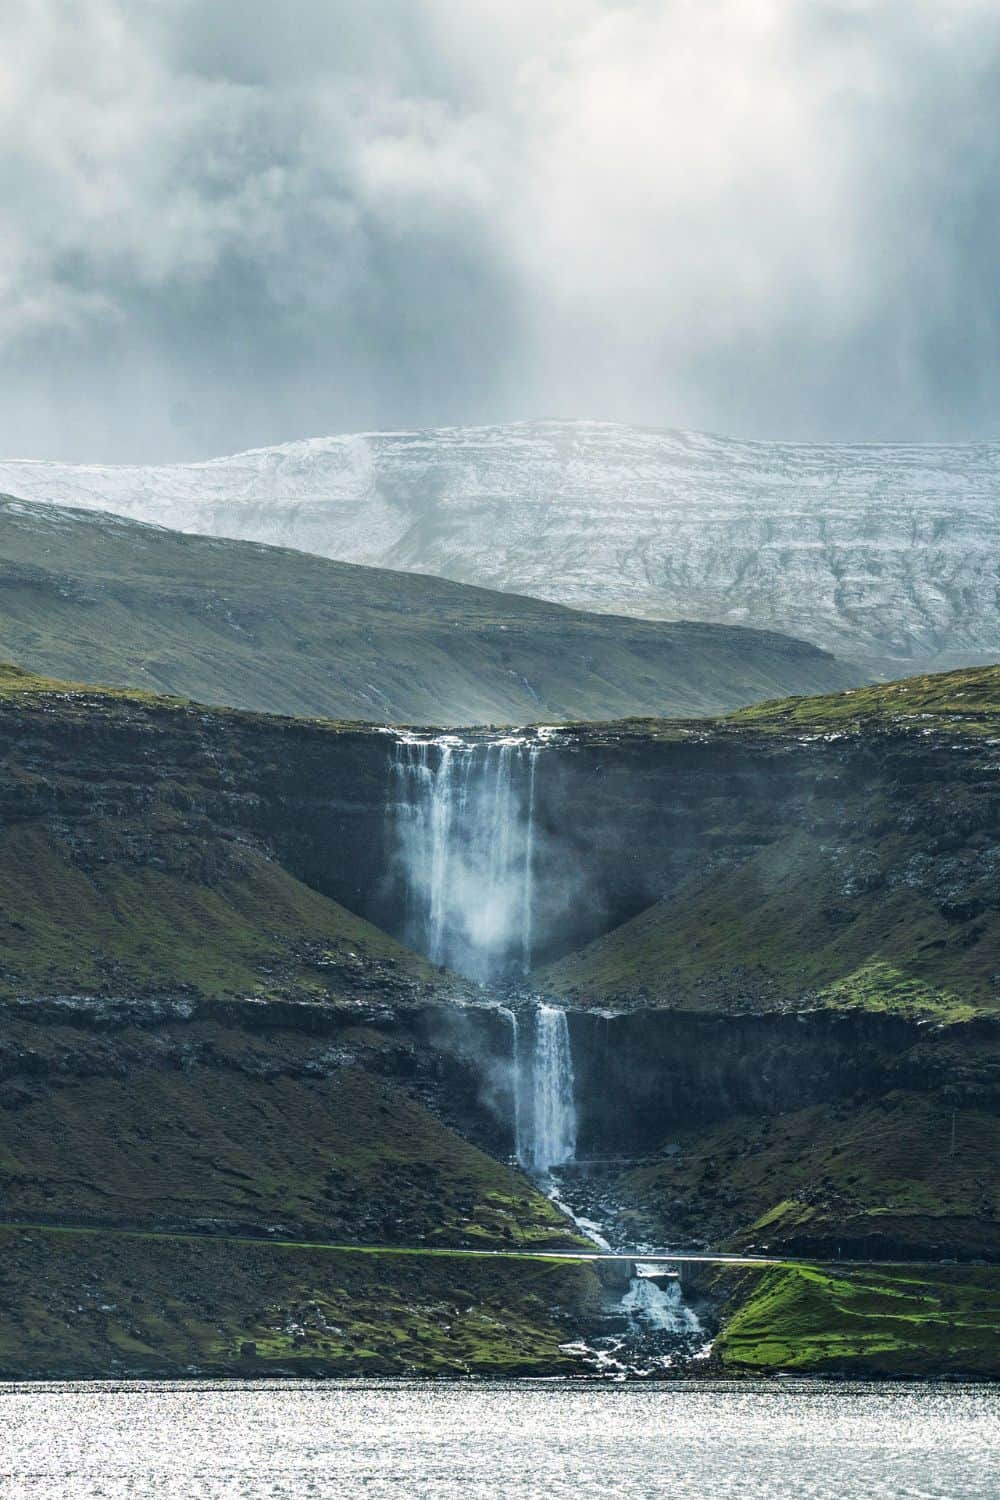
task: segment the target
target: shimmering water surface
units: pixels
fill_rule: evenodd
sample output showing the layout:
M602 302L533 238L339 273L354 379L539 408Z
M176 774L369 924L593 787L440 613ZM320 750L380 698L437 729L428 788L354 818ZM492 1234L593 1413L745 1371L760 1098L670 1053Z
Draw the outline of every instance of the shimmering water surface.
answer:
M995 1497L1000 1493L1000 1392L986 1388L794 1383L595 1387L543 1381L488 1385L357 1381L316 1383L0 1385L0 1493L5 1497L229 1496L504 1497L610 1496L822 1500Z

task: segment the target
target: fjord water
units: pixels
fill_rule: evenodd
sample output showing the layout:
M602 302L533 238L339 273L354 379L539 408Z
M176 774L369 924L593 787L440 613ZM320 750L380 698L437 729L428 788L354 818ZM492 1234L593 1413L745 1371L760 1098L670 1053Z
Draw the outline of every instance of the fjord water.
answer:
M812 1382L584 1386L558 1381L485 1384L354 1381L346 1382L0 1386L0 1485L5 1498L122 1496L249 1497L365 1496L439 1500L545 1497L736 1497L747 1500L984 1500L995 1497L1000 1444L1000 1396L994 1388L831 1384Z

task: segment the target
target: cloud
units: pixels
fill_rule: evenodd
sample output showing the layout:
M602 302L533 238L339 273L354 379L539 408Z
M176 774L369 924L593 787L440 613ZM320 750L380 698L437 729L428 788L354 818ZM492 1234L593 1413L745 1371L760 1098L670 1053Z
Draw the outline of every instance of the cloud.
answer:
M466 0L289 0L279 9L218 0L26 0L0 15L0 184L5 220L0 252L0 341L6 358L0 437L7 453L110 459L186 457L319 432L563 413L807 438L989 436L997 388L998 315L993 285L998 206L1000 16L987 0L557 0L489 6Z

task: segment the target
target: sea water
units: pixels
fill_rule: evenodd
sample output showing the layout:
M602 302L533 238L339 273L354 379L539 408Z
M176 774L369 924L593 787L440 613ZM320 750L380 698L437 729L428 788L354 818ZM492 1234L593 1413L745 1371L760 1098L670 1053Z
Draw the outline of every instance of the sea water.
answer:
M584 1384L562 1380L491 1383L356 1380L327 1382L54 1384L0 1386L0 1494L7 1500L23 1497L301 1497L430 1497L434 1500L539 1497L736 1497L742 1500L973 1500L994 1500L1000 1490L1000 1391L988 1387L786 1381L633 1385Z

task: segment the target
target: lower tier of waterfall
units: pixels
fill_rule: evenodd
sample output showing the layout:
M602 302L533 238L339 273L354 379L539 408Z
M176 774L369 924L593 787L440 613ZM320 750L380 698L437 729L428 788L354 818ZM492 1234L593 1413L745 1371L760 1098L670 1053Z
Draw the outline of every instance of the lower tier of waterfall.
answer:
M515 1148L519 1163L536 1175L546 1176L552 1169L572 1160L576 1152L577 1116L574 1090L574 1074L568 1020L561 1007L540 1004L520 1016L508 1008L505 1013L510 1018Z

